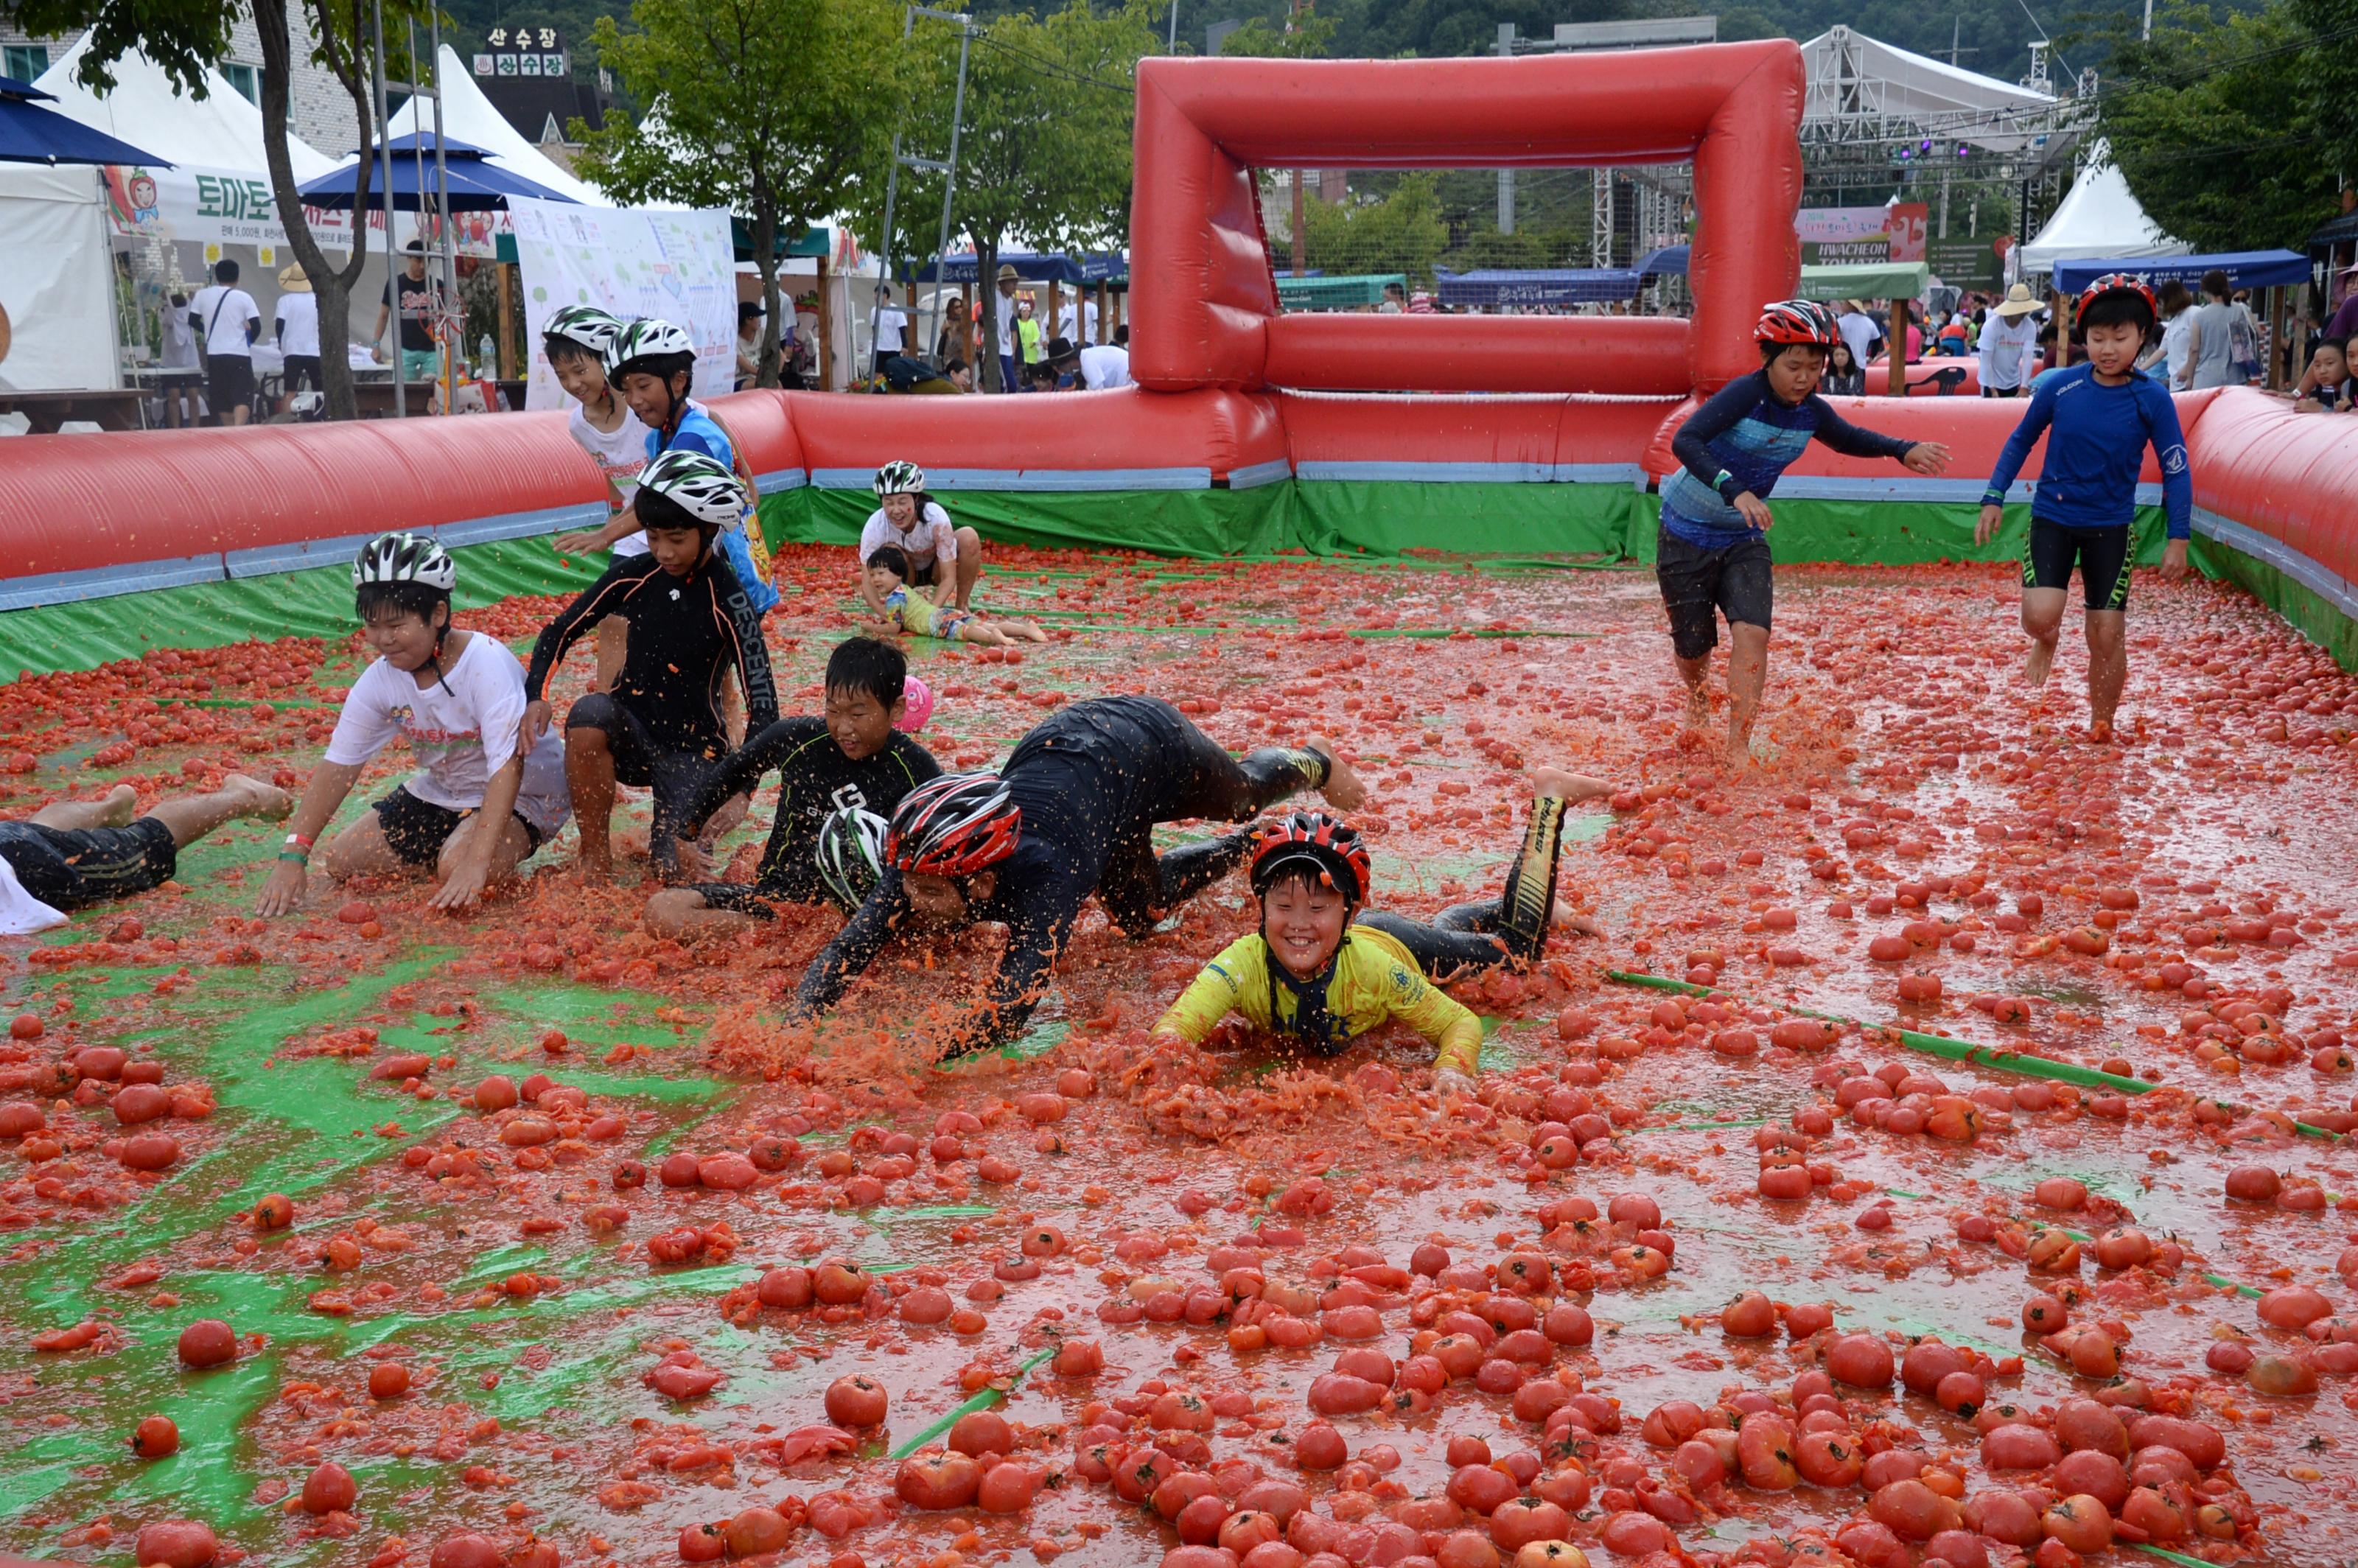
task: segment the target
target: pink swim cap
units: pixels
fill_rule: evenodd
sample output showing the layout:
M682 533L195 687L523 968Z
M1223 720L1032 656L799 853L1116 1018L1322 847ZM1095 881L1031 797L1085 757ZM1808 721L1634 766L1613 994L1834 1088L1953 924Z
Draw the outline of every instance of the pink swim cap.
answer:
M934 711L936 697L932 688L919 677L913 674L905 677L903 697L904 713L895 725L896 730L912 734L921 731Z

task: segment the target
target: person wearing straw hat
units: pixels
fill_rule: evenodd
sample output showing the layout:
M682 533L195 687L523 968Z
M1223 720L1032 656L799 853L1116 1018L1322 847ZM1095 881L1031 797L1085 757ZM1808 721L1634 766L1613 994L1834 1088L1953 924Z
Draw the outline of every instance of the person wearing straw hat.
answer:
M305 389L325 392L320 359L320 341L318 301L309 279L298 262L283 268L276 276L281 294L274 308L274 336L285 362L280 383L282 393L289 395Z
M2005 300L1990 310L1978 341L1979 376L1984 397L2011 398L2025 395L2039 350L2039 314L2043 308L2026 284L2017 283L2010 287Z
M1016 342L1016 299L1020 279L1013 265L1001 263L996 272L997 350L1001 370L1001 392L1012 393L1020 389L1018 376L1019 362Z

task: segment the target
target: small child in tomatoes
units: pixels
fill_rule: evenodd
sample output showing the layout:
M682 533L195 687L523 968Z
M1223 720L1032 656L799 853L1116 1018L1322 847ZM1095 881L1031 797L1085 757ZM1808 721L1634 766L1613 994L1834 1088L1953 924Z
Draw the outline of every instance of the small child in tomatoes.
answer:
M1043 644L1050 639L1036 623L1026 621L987 622L965 611L949 608L908 589L913 569L904 552L896 546L877 546L867 557L867 581L882 608L879 629L888 633L902 633L980 645L1007 646L1019 640Z
M1153 1026L1153 1033L1200 1044L1232 1011L1323 1056L1340 1054L1360 1036L1396 1018L1414 1027L1436 1046L1436 1087L1476 1075L1483 1034L1479 1019L1438 986L1497 966L1525 968L1541 955L1556 910L1554 893L1566 806L1610 793L1606 782L1552 768L1535 769L1531 820L1498 898L1452 907L1427 923L1365 908L1371 877L1371 860L1357 831L1324 812L1296 812L1265 830L1252 855L1249 875L1261 911L1260 930L1233 943L1210 962Z

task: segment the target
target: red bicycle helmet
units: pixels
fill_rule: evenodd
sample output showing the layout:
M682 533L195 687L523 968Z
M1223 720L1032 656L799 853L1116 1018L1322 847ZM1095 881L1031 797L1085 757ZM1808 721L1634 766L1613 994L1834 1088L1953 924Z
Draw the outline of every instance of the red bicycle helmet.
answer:
M2159 321L2157 295L2144 279L2131 275L2114 273L2096 277L2076 298L2073 310L2073 321L2081 320L2091 307L2105 297L2116 294L2131 294L2143 300L2150 321Z
M1764 345L1810 345L1831 348L1840 338L1835 314L1826 306L1811 300L1790 299L1767 305L1756 329L1756 341Z
M1305 863L1315 869L1321 881L1341 892L1351 905L1364 903L1372 877L1371 860L1357 830L1321 812L1295 812L1264 829L1254 850L1249 870L1250 885L1257 896L1264 895L1285 869Z
M903 798L892 817L885 853L891 864L903 872L955 878L976 874L1011 855L1021 837L1022 813L999 775L980 772L946 774L920 785Z

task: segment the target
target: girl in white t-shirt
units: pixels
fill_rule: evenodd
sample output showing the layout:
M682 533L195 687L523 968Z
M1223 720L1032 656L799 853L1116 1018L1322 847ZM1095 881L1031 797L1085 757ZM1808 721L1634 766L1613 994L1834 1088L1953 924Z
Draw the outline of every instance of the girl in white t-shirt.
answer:
M647 428L611 386L605 372L604 351L622 328L618 319L590 307L573 307L555 313L544 335L544 350L556 380L573 403L568 414L568 432L596 463L610 490L609 504L616 517L629 511L640 471L646 464ZM647 554L644 533L634 528L610 541L594 530L560 535L553 542L559 554L588 556L608 547L616 558ZM628 622L618 614L602 620L598 630L596 690L608 690L621 671L627 648Z
M936 606L968 611L982 566L981 540L974 527L956 525L947 512L926 493L924 473L914 463L894 460L879 469L873 482L881 504L863 524L855 564L857 589L875 620L891 619L867 576L867 561L878 548L888 546L900 549L912 566L906 590L925 597Z
M323 847L326 871L338 881L357 874L427 869L442 884L429 903L436 908L468 909L558 831L569 812L561 739L553 727L521 740L526 708L523 667L507 647L486 634L456 630L449 624L455 563L432 539L395 532L371 542L352 568L358 612L377 658L352 686L323 758L302 794L277 863L256 907L265 917L288 913L302 902L312 848L371 760L399 735L423 766Z

